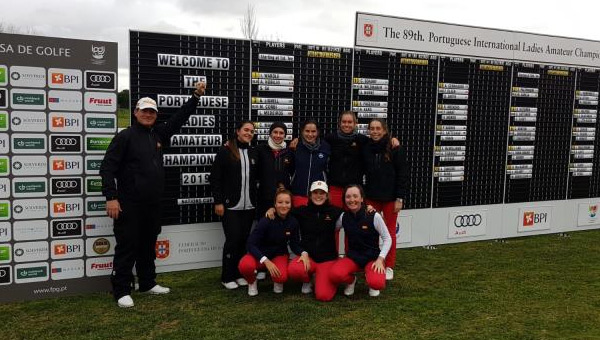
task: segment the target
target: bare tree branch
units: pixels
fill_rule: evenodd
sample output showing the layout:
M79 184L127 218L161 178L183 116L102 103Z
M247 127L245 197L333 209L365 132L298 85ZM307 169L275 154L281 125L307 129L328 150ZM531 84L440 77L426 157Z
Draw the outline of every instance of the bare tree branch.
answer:
M240 19L240 25L242 32L243 36L248 39L255 40L258 34L258 24L256 16L255 9L254 5L248 4L247 10L244 16L244 18Z
M24 28L15 25L10 23L0 22L0 33L20 34L31 35L35 35L39 33L34 29L35 28L29 26Z

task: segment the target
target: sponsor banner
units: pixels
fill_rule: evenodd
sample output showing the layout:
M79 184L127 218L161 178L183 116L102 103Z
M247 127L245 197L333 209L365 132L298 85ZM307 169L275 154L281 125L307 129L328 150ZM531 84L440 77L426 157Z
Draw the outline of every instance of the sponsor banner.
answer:
M49 264L46 262L40 262L36 263L18 264L14 267L15 271L14 280L16 284L24 283L37 282L48 281L49 277Z
M107 216L102 217L91 217L86 219L85 226L85 233L87 237L94 236L113 235L113 219Z
M111 141L114 136L112 135L85 135L85 153L105 153Z
M482 210L480 211L457 211L449 213L448 228L448 238L459 238L477 236L486 235L487 217L487 211Z
M216 229L212 229L201 232L195 231L189 231L160 234L156 245L157 251L157 257L156 266L162 266L176 264L194 263L202 259L202 261L216 261L221 259L222 255L224 237L222 230Z
M104 156L103 155L101 156L91 155L85 157L85 174L90 175L98 175Z
M99 216L106 215L106 201L105 197L88 197L90 198L86 198L86 215L93 216Z
M0 133L0 154L8 154L9 150L9 135L5 133Z
M51 175L81 175L83 172L83 160L82 156L76 155L58 155L54 156L49 156L49 170Z
M13 178L12 185L12 190L14 198L39 197L43 197L47 196L48 192L47 185L47 179L44 177L17 177Z
M20 89L14 88L10 90L10 105L12 109L37 110L46 110L46 93L44 90L24 89Z
M7 108L8 106L8 100L9 96L8 94L8 90L3 88L0 88L0 108Z
M85 111L94 112L117 112L117 97L115 93L91 92L86 92L84 95L84 105Z
M86 177L85 182L85 191L86 195L102 195L102 178L98 176L94 176L96 177Z
M548 206L544 206L540 207L527 207L519 209L519 219L518 232L525 232L541 230L547 230L551 228L552 211L552 207Z
M11 223L9 222L0 222L0 242L7 242L11 241L12 237L12 232Z
M69 89L74 90L81 89L83 80L82 73L80 70L74 69L48 68L48 87L52 89Z
M97 114L89 113L85 115L85 131L92 133L113 133L117 131L117 119L116 115L112 114Z
M117 77L115 72L95 71L85 71L85 89L88 90L113 91L116 90L116 81Z
M51 220L51 238L56 238L77 237L83 235L83 220L79 218L69 219Z
M66 196L81 195L83 191L83 181L81 177L52 177L51 180L51 196Z
M12 208L13 218L18 220L27 219L33 219L46 218L48 215L48 200L39 198L37 199L19 199L13 200L13 206Z
M113 257L99 257L95 258L90 258L86 259L86 276L90 277L101 276L106 276L111 275L113 267Z
M66 198L54 198L50 200L50 216L54 218L71 217L78 217L83 215L83 198Z
M58 240L52 241L50 246L51 256L52 259L61 259L76 258L83 257L84 253L84 243L83 239L76 238L78 239L70 239Z
M10 173L10 165L9 167L10 161L8 156L0 156L0 176L8 176Z
M10 180L7 178L0 178L0 198L9 198L11 193L11 187Z
M42 88L46 86L46 70L41 67L17 66L10 66L10 82L13 87L31 87Z
M82 135L49 135L50 153L81 153L82 149Z
M11 146L13 153L24 154L41 154L47 152L46 139L46 135L42 134L13 134L11 137Z
M82 132L82 127L83 121L81 113L71 112L50 112L48 119L48 127L51 132L62 132L66 133L73 132Z
M82 111L82 96L81 92L77 91L49 90L48 95L48 106L50 110L55 111Z
M7 220L11 218L11 205L10 201L6 200L0 200L0 220Z
M0 266L0 285L8 285L12 283L12 270L11 266Z
M13 224L13 237L15 241L24 241L39 240L43 240L48 238L48 221L44 220L28 220L26 221L15 221Z
M90 257L99 256L103 256L114 255L114 247L116 243L115 237L111 236L102 236L104 237L88 238L86 240L86 256Z
M51 268L51 280L59 280L79 278L84 277L85 269L85 264L83 259L76 259L78 260L53 261L50 266Z
M8 73L8 69L6 65L0 65L0 86L4 86L8 85L9 80Z
M19 262L46 261L49 257L49 246L47 241L37 241L35 242L25 242L15 243L13 246L13 258L15 262Z
M9 263L11 262L12 258L12 245L7 243L5 244L0 244L0 264Z
M42 132L46 131L47 122L47 118L45 112L33 111L13 111L11 114L11 130L19 132Z
M578 204L578 219L577 226L591 226L600 224L599 214L600 200L595 202L587 203L582 203Z
M37 176L46 175L48 171L48 161L46 156L13 156L11 168L12 168L12 173L16 176Z
M9 122L9 116L7 111L0 111L0 131L2 131L3 132L8 130Z

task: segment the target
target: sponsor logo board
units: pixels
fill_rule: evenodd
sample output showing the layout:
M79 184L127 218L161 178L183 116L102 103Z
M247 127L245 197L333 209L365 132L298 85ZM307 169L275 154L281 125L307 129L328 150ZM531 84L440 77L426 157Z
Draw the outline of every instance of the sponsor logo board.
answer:
M112 72L96 71L85 71L85 89L88 90L113 91L116 89L116 73Z
M541 207L529 207L521 208L519 212L519 219L518 232L524 232L542 230L547 230L551 228L552 211L552 207L548 206L543 206Z
M17 155L12 157L12 173L16 176L37 176L46 175L48 170L48 161L46 156L21 156Z
M10 201L6 200L0 200L0 220L7 220L11 218L11 205Z
M85 191L86 195L101 195L102 193L102 181L101 177L97 176L98 177L86 177L85 182L86 180L86 187Z
M9 198L11 193L11 187L10 180L7 178L0 178L0 198Z
M8 85L9 80L8 73L8 69L6 65L0 65L0 86L4 86Z
M46 131L47 122L47 118L45 112L33 111L13 111L11 114L11 119L10 119L12 131L23 132L42 132Z
M88 237L92 236L96 236L113 235L113 219L107 216L102 217L91 217L86 219L85 224L85 233Z
M0 285L8 285L12 283L12 271L11 266L0 266Z
M599 214L600 202L593 202L589 203L582 203L578 204L578 219L577 226L591 226L600 224L600 218Z
M7 111L0 111L0 131L7 131L9 126L9 115Z
M85 173L88 175L98 175L104 156L102 155L91 155L85 157Z
M9 222L0 222L0 242L9 242L12 238L12 232L11 223Z
M51 220L51 234L52 238L61 238L81 236L83 235L83 219L62 219L58 220Z
M82 178L80 177L52 177L51 180L51 196L66 196L81 195L83 191Z
M16 264L14 268L15 270L15 284L23 283L38 282L47 281L49 277L49 264L46 262L37 262L39 263Z
M62 198L54 198L50 200L50 216L54 218L71 217L77 217L83 215L83 199L78 197L66 197Z
M94 112L116 112L117 108L117 97L115 93L95 92L86 92L84 96L84 107L85 111Z
M113 135L85 135L85 153L105 153L112 140Z
M93 216L99 216L106 215L106 201L105 197L88 197L90 198L86 198L86 215Z
M34 242L25 242L15 243L13 246L13 258L15 262L19 262L46 261L49 257L49 247L48 242L44 241L38 241Z
M77 91L50 90L48 93L48 106L50 110L55 111L81 111L83 106L82 103L82 96L81 92Z
M85 248L86 252L86 256L90 257L114 255L114 247L116 243L115 237L111 236L101 236L103 237L87 238L86 240L86 244Z
M11 146L13 153L28 154L39 154L47 152L46 139L46 135L42 134L13 134L11 137Z
M78 155L56 155L49 157L49 170L51 175L81 175L83 172L83 157Z
M51 153L80 153L82 149L82 135L55 135L53 134L49 136L50 150Z
M54 261L50 264L51 270L51 280L60 280L69 279L80 278L84 276L85 268L85 264L83 259L75 259L77 260Z
M487 217L487 211L485 210L477 211L458 211L449 213L448 228L448 238L457 238L477 236L486 235Z
M46 86L46 70L41 67L17 66L10 66L10 81L12 86L17 87L31 87L42 88Z
M9 135L5 133L0 133L0 154L8 154L9 150Z
M7 263L11 262L12 256L12 245L7 243L8 244L0 244L0 263Z
M21 220L26 219L33 219L46 218L48 215L48 200L41 198L35 199L17 199L13 200L12 212L14 220L15 219Z
M47 179L44 177L15 177L12 182L12 186L13 196L17 198L36 197L44 197L48 194L47 185Z
M63 259L83 257L84 253L84 243L83 239L65 239L59 240L52 241L50 246L52 259Z
M95 258L90 258L86 259L86 276L90 277L101 276L106 276L111 275L113 267L113 257L99 257Z
M44 90L24 89L14 88L10 90L10 105L12 109L16 109L18 110L22 109L27 110L42 110L46 109L46 93Z
M83 80L82 73L80 70L74 69L48 68L48 87L54 89L70 89L72 90L81 89Z
M21 241L42 240L48 238L48 221L44 220L29 220L25 221L15 221L13 224L13 237L15 241Z
M51 112L48 117L48 127L51 132L82 132L82 116L80 113L72 112Z
M99 114L89 113L85 115L85 131L93 133L111 133L116 132L117 128L117 120L116 115L112 114Z
M10 161L8 156L0 156L0 176L8 176L10 173L10 165L9 167Z

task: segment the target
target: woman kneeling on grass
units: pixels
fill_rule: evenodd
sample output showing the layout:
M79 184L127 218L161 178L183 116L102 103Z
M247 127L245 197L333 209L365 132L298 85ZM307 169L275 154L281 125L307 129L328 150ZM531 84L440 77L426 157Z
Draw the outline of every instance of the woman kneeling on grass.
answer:
M343 293L348 296L353 295L356 282L355 272L364 270L370 296L375 297L379 295L380 291L385 288L385 266L384 262L391 245L391 238L386 226L380 214L376 213L372 215L367 214L364 203L364 193L362 187L358 185L351 185L345 188L344 201L349 211L342 214L335 224L337 228L343 227L348 241L348 247L347 256L336 261L330 272L330 281L337 285L344 283L348 284ZM379 237L383 240L383 246L379 247Z
M239 271L248 283L248 295L253 296L258 294L256 275L257 269L262 269L266 268L269 272L274 283L273 291L276 293L283 293L283 285L288 279L287 268L289 255L288 250L288 245L293 252L298 255L302 253L299 243L299 225L297 220L289 214L291 207L292 196L290 192L286 190L277 191L275 198L275 207L276 217L272 220L263 217L249 236L247 244L248 253L239 262Z

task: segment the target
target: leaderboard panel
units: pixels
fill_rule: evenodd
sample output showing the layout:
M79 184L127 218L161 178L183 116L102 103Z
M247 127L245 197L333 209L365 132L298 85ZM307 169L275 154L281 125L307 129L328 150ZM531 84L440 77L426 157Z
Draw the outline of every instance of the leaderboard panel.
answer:
M181 130L171 138L169 147L165 149L163 159L166 175L166 190L162 205L162 223L166 225L209 222L218 220L212 213L212 196L207 178L217 150L233 132L238 122L249 117L250 103L250 42L246 40L151 33L130 31L130 81L132 113L137 99L147 96L156 99L159 109L158 121L163 122L180 108L190 96L197 81L207 82L206 95L202 97L197 109Z
M433 207L463 206L502 203L503 197L503 169L505 165L507 114L510 102L510 76L511 64L506 62L442 56L440 60L434 166Z
M572 129L571 144L569 160L569 171L568 194L569 199L594 197L598 196L598 181L597 170L594 164L598 164L598 160L594 157L597 146L596 138L597 122L598 100L600 88L600 74L599 69L585 68L577 70L575 90L575 100L572 118Z
M407 158L410 165L410 194L406 203L406 208L410 209L427 208L431 207L431 170L433 166L434 139L437 87L438 63L438 56L423 54L397 53L395 60L395 70L390 79L390 111L388 117L388 124L394 129L394 133L407 152Z

